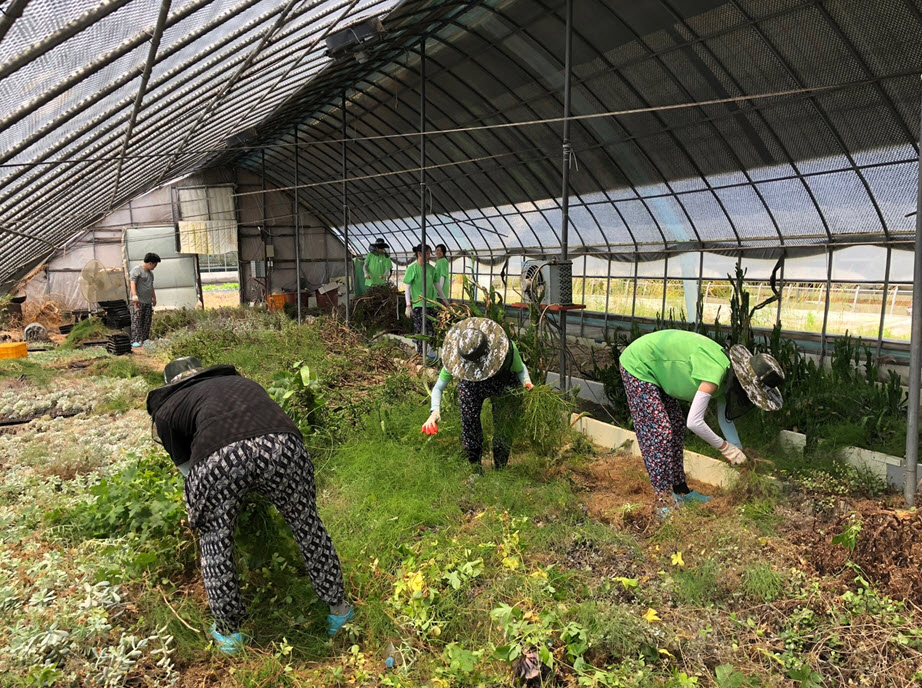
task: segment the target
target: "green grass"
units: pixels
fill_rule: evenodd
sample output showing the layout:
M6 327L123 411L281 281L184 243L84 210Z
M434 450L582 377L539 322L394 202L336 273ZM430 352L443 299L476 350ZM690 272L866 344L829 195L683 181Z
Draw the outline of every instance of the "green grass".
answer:
M22 359L8 359L0 360L0 379L19 378L24 377L34 384L41 386L45 386L54 379L56 375L54 371L28 358Z
M140 365L131 358L126 356L100 359L91 365L88 370L92 375L121 379L128 379L142 376L152 388L163 384L163 374L146 366Z
M47 542L79 545L85 537L100 537L100 553L86 571L93 579L122 582L133 604L130 633L149 633L164 626L175 637L177 662L198 684L209 670L223 676L221 686L440 686L510 685L509 665L493 655L494 649L535 641L549 645L567 673L575 662L565 655L565 630L588 639L583 659L605 673L585 675L583 684L631 688L694 685L680 676L693 673L699 685L714 685L713 666L729 664L769 685L788 685L787 668L822 660L827 678L834 674L813 649L785 649L782 610L817 603L817 639L848 632L847 624L825 610L839 606L847 580L817 579L764 545L781 521L785 496L761 474L750 471L731 492L730 510L686 509L635 534L592 520L566 467L592 462L591 454L566 455L555 473L521 436L505 471L491 470L487 437L484 475L474 475L460 448L460 421L453 395L446 393L439 433L431 437L419 433L428 412L425 384L405 373L392 375L353 406L327 413L322 441L309 436L321 515L343 563L347 594L358 606L358 619L330 643L323 628L327 607L313 591L288 528L265 500L248 502L238 522L237 555L244 600L251 615L244 627L251 650L234 661L208 651L211 617L201 591L195 538L185 529L181 479L160 450L140 457L77 503L63 500L59 509L29 517L28 504L11 519L45 519L34 527ZM299 360L308 362L331 394L349 368L388 352L327 351L318 332L326 323L300 327L245 312L193 318L169 334L168 354L193 353L208 363L229 362L263 381ZM106 359L95 363L89 374L121 378L149 374L130 359ZM382 677L383 649L391 639L408 654L407 666ZM913 640L918 621L908 613L892 627ZM520 622L501 625L495 612L506 608L523 614ZM42 462L41 445L28 445L21 452L31 461ZM684 564L670 561L672 552L684 552ZM645 618L651 608L661 619ZM564 681L577 685L571 672Z
M749 567L743 572L743 589L747 596L758 602L771 602L779 597L782 591L784 583L784 579L767 564L760 563Z
M229 283L215 284L207 284L202 287L203 291L233 291L239 289L239 282L227 282Z

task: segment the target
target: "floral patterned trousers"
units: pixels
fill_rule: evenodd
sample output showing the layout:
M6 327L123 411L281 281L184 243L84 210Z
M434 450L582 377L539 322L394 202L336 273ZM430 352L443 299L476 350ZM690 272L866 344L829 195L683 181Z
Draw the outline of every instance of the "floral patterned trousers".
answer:
M625 388L629 407L642 457L653 487L659 497L671 497L672 486L685 484L684 461L684 441L686 426L685 415L678 401L652 383L640 380L620 366L620 372Z

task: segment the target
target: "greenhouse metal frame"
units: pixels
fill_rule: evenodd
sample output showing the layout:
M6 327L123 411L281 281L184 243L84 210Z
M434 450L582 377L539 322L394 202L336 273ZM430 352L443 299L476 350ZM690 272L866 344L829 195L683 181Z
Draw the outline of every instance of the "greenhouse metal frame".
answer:
M559 256L573 261L577 298L593 279L605 280L605 310L569 316L583 330L591 320L614 321L608 302L613 279L633 283L630 319L635 320L639 281L662 280L660 314L666 316L669 281L698 285L727 275L727 261L750 269L748 280L825 284L819 356L825 355L833 285L881 285L875 351L900 349L884 338L890 288L913 284L913 304L922 298L909 266L917 238L922 5L918 0L653 0L484 0L106 0L10 0L0 5L0 99L10 105L0 120L0 281L6 292L69 240L127 202L182 176L210 168L248 170L278 190L287 190L356 256L376 237L386 237L399 264L406 264L416 243L445 243L463 273L483 271L490 284L513 275L523 259ZM910 352L910 432L918 439L919 362L922 357L922 314L913 309ZM916 440L907 456L907 492L915 483Z

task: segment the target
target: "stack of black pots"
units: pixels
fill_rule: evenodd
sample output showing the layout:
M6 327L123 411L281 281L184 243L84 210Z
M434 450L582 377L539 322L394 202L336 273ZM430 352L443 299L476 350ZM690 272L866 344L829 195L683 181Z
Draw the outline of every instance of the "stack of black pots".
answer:
M113 355L123 355L131 352L131 344L130 337L125 334L114 334L109 336L106 346L106 350Z
M113 301L100 301L99 306L103 309L105 314L103 320L106 326L115 329L120 329L130 327L131 323L131 317L128 304L125 300L117 300Z

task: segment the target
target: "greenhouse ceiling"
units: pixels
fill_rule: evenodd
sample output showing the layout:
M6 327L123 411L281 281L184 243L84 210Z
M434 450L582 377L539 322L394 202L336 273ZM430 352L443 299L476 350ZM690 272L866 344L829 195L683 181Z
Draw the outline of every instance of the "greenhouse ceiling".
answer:
M16 278L76 234L128 200L184 174L216 165L247 168L279 187L297 189L303 205L362 253L371 237L384 236L399 253L418 243L423 212L430 237L485 258L512 253L553 253L560 248L566 0L326 0L105 0L8 0L0 4L0 99L8 105L0 119L0 281ZM920 103L922 8L917 0L577 0L573 3L569 250L628 259L682 250L815 250L866 243L900 246L914 237ZM326 40L350 42L356 43L328 55Z

